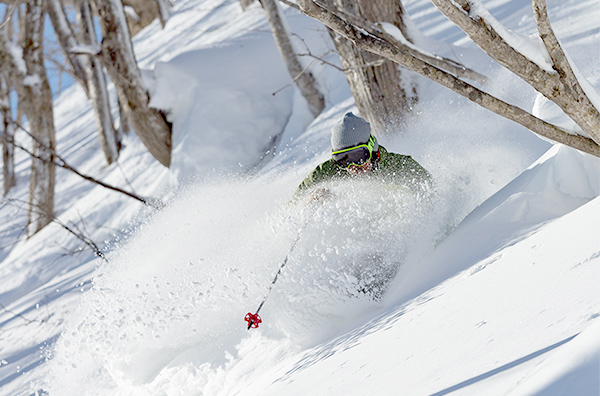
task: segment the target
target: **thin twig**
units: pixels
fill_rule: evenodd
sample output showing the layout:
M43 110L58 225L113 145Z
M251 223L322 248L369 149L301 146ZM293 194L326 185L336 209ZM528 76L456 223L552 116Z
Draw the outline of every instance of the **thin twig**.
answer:
M309 52L310 53L304 54L298 54L298 56L302 57L307 56L319 61L323 64L330 66L342 72L343 72L349 69L342 68L330 62L323 59L322 57L316 56ZM322 55L324 56L335 51L329 50L326 54Z
M106 256L93 241L88 237L80 233L76 232L68 226L56 218L53 218L52 221L59 225L83 242L94 251L95 255L99 257L107 263L110 262Z
M95 254L106 262L109 262L105 254L104 254L90 237L86 236L81 232L77 232L57 218L51 214L51 222L53 222L60 226L73 235L78 239L85 243ZM6 198L7 203L20 203L26 205L30 205L29 203L15 198ZM33 211L40 208L33 204ZM18 207L20 206L14 205ZM46 213L43 214L47 215Z
M316 60L311 61L307 66L305 66L301 72L293 78L292 82L289 83L277 90L272 93L273 96L277 95L280 92L286 88L295 84L298 79L310 68L310 66L316 62Z
M37 155L26 148L17 143L12 139L11 143L16 147L24 151L31 156L40 160L46 163L52 163L55 165L68 170L76 174L84 179L95 183L106 188L126 195L156 209L162 209L165 205L159 199L153 198L143 198L135 194L103 182L90 176L83 174L67 163L61 156L57 154L55 150L45 145L19 124L15 122L15 125L31 137L42 147L49 151L51 155L59 161L58 162L44 158L39 155Z
M10 21L12 18L12 16L19 2L15 1L9 11L5 14L5 18L3 22L0 25L0 30L4 28Z

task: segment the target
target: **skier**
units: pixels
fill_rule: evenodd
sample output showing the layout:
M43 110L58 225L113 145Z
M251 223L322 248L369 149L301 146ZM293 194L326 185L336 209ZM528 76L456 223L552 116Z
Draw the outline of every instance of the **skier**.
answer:
M348 179L355 177L370 177L387 184L399 185L407 188L414 193L424 193L429 189L431 182L430 174L410 156L402 155L388 152L383 146L378 145L377 139L371 134L370 124L362 118L355 116L352 112L348 112L339 123L332 128L331 133L332 157L315 168L303 181L298 188L296 195L302 195L321 183L329 180ZM317 188L310 197L320 200L328 195L327 190Z
M320 165L307 176L297 189L296 197L309 195L308 201L310 205L322 203L333 195L328 190L320 186L323 182L339 179L350 179L354 177L368 178L405 189L417 195L428 192L431 184L431 178L428 172L411 157L389 152L377 143L377 139L372 135L369 122L349 112L331 130L332 157ZM349 266L354 269L358 291L376 300L380 300L387 288L389 282L395 275L399 267L399 263L386 263L386 259L377 252L368 253L353 259ZM260 304L255 314L249 312L245 318L249 329L258 327L262 320L258 314L300 238L299 234L274 278L267 294Z
M383 184L403 192L418 200L423 208L431 197L430 190L432 182L430 174L410 156L388 152L383 146L378 145L377 139L372 135L369 122L349 112L331 129L331 141L332 151L331 158L318 166L305 178L298 188L296 197L303 197L306 202L313 207L333 198L333 193L327 188L323 186L324 182L336 180L368 180L376 182L368 191L377 191L377 184ZM359 292L376 300L380 299L386 291L390 281L395 275L401 263L397 261L390 262L379 252L364 252L358 256L351 258L348 264L349 269L357 280L357 287Z

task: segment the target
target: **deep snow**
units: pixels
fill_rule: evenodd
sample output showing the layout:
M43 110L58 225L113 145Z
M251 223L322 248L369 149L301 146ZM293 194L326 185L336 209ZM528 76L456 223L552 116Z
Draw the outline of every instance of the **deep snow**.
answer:
M600 394L600 296L597 290L600 268L599 228L600 160L564 147L553 145L421 78L421 99L401 136L379 139L388 150L412 155L435 176L436 191L426 202L408 199L404 192L357 183L331 186L337 197L315 210L291 199L300 180L329 154L329 130L346 111L356 111L342 72L316 62L312 69L326 95L327 109L314 121L297 91L291 86L261 10L256 4L242 14L237 0L180 1L164 31L156 21L137 36L133 44L154 104L166 111L174 125L174 162L169 171L152 159L135 136L127 136L119 163L105 168L96 138L90 106L75 86L55 100L59 152L81 171L141 194L163 199L169 205L158 213L59 170L56 196L59 220L90 236L109 256L106 264L56 223L26 241L17 238L24 224L23 202L26 198L29 160L21 153L17 158L18 185L1 207L0 298L0 394L101 395L288 394L510 394ZM425 0L404 2L416 25L430 39L419 38L427 50L463 61L492 77L491 91L550 120L561 118L551 106L544 106L531 89L488 59ZM600 8L595 0L573 0L548 2L554 29L590 86L600 88ZM525 0L499 0L481 2L516 35L531 36L535 31L530 3ZM284 6L291 30L306 41L295 41L298 51L321 55L333 47L321 25ZM243 316L256 309L299 231L299 242L261 312L264 323L247 332ZM355 291L367 274L389 273L399 270L382 299L374 301ZM375 255L382 271L364 271ZM274 142L275 152L264 152Z

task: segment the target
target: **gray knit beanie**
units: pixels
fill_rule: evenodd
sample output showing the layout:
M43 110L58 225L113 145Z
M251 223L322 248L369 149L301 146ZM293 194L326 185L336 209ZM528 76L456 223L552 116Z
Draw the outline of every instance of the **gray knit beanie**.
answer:
M367 143L371 135L371 130L370 125L367 121L360 117L355 116L352 112L348 112L344 116L342 120L331 129L331 141L332 151L336 151ZM374 151L378 151L378 144L376 138L375 141Z

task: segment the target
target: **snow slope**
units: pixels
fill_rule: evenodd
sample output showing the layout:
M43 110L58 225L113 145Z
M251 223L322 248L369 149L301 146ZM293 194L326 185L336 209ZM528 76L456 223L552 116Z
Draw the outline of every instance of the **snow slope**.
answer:
M356 111L342 72L317 62L312 69L326 95L327 109L313 121L302 98L292 86L277 52L263 14L256 4L243 13L236 0L179 0L164 31L156 21L134 38L135 50L155 105L166 111L174 126L173 168L164 169L146 153L136 136L128 135L118 164L105 166L96 140L91 109L77 86L66 91L55 103L59 152L80 170L112 184L166 201L166 208L157 213L137 202L82 181L63 170L57 171L57 221L27 241L19 237L24 224L29 160L21 153L17 158L18 185L0 209L0 395L104 395L339 394L600 395L600 295L597 290L600 268L599 226L600 160L567 148L553 145L421 78L421 99L401 136L380 138L388 150L412 155L434 175L437 190L427 203L408 199L403 192L360 183L331 186L337 197L314 211L290 199L302 178L329 154L329 130L346 111ZM489 60L425 0L404 2L418 29L437 42L421 38L431 52L466 61L493 78L491 90L507 100L554 120L559 116L551 106L542 106L534 91ZM595 0L548 1L556 33L591 86L600 88L600 8ZM515 34L532 35L535 28L528 0L497 0L480 2ZM332 46L322 26L286 7L290 29L305 40L295 40L299 52L324 55ZM379 272L363 267L376 261L382 273L403 263L383 298L375 301L356 292L356 284ZM263 299L280 263L289 253L289 261L261 311L263 324L247 332L243 317ZM103 262L64 225L87 236L102 248L110 261ZM292 253L289 248L299 233L300 239ZM327 61L336 63L335 54L326 54Z

